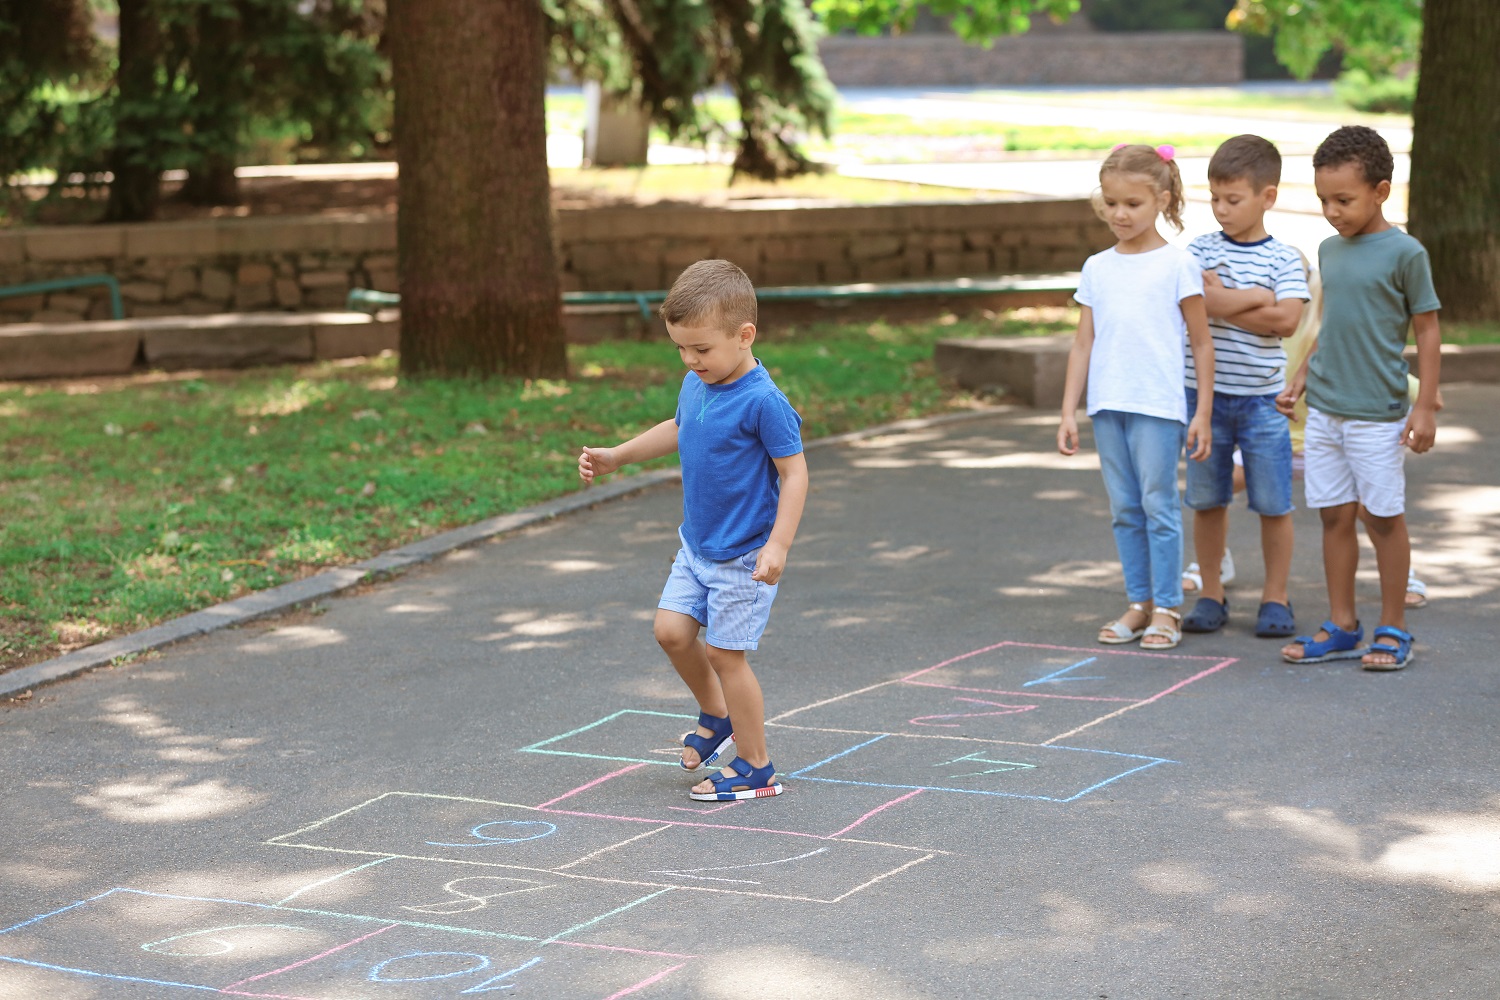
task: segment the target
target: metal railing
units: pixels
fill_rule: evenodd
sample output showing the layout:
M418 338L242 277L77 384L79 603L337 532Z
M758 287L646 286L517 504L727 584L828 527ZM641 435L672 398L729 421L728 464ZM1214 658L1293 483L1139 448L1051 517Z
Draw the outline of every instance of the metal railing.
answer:
M122 297L118 280L111 274L95 274L47 280L12 286L0 287L0 298L14 297L67 290L104 284L108 289L110 298L111 318L117 320L125 319Z

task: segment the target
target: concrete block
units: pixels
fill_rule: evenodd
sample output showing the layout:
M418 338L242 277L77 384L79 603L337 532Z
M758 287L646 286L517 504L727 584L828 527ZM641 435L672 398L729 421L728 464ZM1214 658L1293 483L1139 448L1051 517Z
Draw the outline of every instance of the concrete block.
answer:
M965 388L989 391L1000 390L1020 398L1035 408L1060 408L1066 372L1067 361L1073 338L1070 333L1046 337L1011 337L941 340L934 347L934 363L939 373Z
M80 319L86 313L92 301L91 296L78 294L53 293L48 296L47 309L68 313L77 313Z
M121 256L124 248L124 228L119 226L77 226L73 227L38 227L24 231L26 258L35 261L61 261L106 260Z
M1460 382L1500 383L1500 344L1467 345L1443 344L1441 352L1441 380L1444 384ZM1405 357L1413 373L1418 374L1416 347L1409 344L1405 350ZM1439 421L1440 429L1443 422L1440 414Z
M45 301L45 294L37 294L23 295L0 298L0 313L19 315L28 315L43 308Z
M164 291L162 286L153 282L143 281L135 281L122 284L120 289L122 297L128 303L153 303L163 301Z
M332 244L320 242L316 245L321 247L332 246L347 253L361 253L373 251L394 251L396 247L396 218L394 214L355 215L336 220Z
M274 304L275 300L274 287L268 278L265 282L252 284L240 284L235 288L234 301L236 310L243 312L264 309Z
M301 287L305 289L325 288L334 287L347 289L350 284L348 271L338 270L324 270L303 273L299 280Z
M399 318L381 319L358 314L358 321L327 323L313 327L314 355L318 360L351 357L375 356L386 350L397 350L399 346Z
M902 251L904 242L902 237L895 235L878 235L854 241L847 248L848 257L852 260L862 262L883 258L894 257Z
M274 269L268 264L261 262L255 261L241 264L237 270L236 281L239 286L269 284L274 278Z
M164 298L170 301L177 301L195 294L198 290L198 275L196 269L189 267L179 267L174 269L168 274L164 288Z
M303 296L301 288L294 278L286 277L281 277L276 279L274 286L276 304L284 308L293 309L301 305Z
M216 255L219 247L217 223L211 221L189 221L184 222L129 225L123 227L124 256L137 259L168 256L185 257L203 257Z
M316 323L300 316L295 324L278 323L266 318L220 314L219 316L185 320L181 323L145 329L141 335L147 365L168 370L195 368L219 368L304 362L314 359L312 331Z
M202 271L200 286L200 292L205 299L227 303L234 294L235 284L233 276L226 271L219 268L207 268Z
M75 323L63 325L21 324L0 327L0 379L46 378L127 373L132 369L140 349L140 334L127 322Z

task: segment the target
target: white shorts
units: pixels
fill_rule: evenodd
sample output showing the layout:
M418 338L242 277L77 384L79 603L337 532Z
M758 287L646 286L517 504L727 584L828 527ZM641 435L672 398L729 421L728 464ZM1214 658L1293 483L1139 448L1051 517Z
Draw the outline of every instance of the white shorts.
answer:
M1406 421L1376 422L1334 417L1309 406L1305 432L1305 460L1304 483L1306 503L1309 508L1326 508L1357 502L1376 517L1394 517L1404 513L1405 501L1404 463L1407 449L1401 443Z

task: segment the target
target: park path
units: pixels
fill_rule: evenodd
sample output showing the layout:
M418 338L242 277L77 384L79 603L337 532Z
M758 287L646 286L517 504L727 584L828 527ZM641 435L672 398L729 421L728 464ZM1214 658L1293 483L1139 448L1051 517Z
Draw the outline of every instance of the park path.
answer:
M301 614L197 638L149 658L43 689L28 705L1 710L0 997L63 1000L219 995L416 1000L490 994L590 1000L759 997L774 1000L946 997L1486 997L1500 978L1500 816L1493 622L1500 605L1500 388L1450 385L1437 451L1410 462L1417 564L1432 584L1433 606L1413 614L1420 658L1402 674L1367 674L1346 663L1294 669L1247 629L1257 597L1252 519L1237 510L1230 537L1241 558L1230 629L1162 655L1093 643L1094 628L1121 607L1105 503L1094 457L1055 454L1052 416L1021 409L900 430L810 452L813 495L757 666L768 693L771 749L789 787L778 799L721 806L691 804L669 748L692 708L650 636L651 610L674 549L680 490L667 484L476 547ZM1304 626L1322 613L1314 518L1299 510L1293 595Z

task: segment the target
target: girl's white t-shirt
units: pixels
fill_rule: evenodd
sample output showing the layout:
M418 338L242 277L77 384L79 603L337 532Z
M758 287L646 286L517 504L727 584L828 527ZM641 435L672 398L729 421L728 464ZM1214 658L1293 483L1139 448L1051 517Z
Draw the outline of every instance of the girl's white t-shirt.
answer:
M1194 256L1185 250L1169 244L1144 253L1122 254L1112 247L1085 260L1075 300L1093 310L1094 341L1090 358L1087 386L1087 413L1091 416L1102 410L1121 411L1187 422L1184 357L1186 326L1180 307L1181 300L1203 293L1202 272Z

